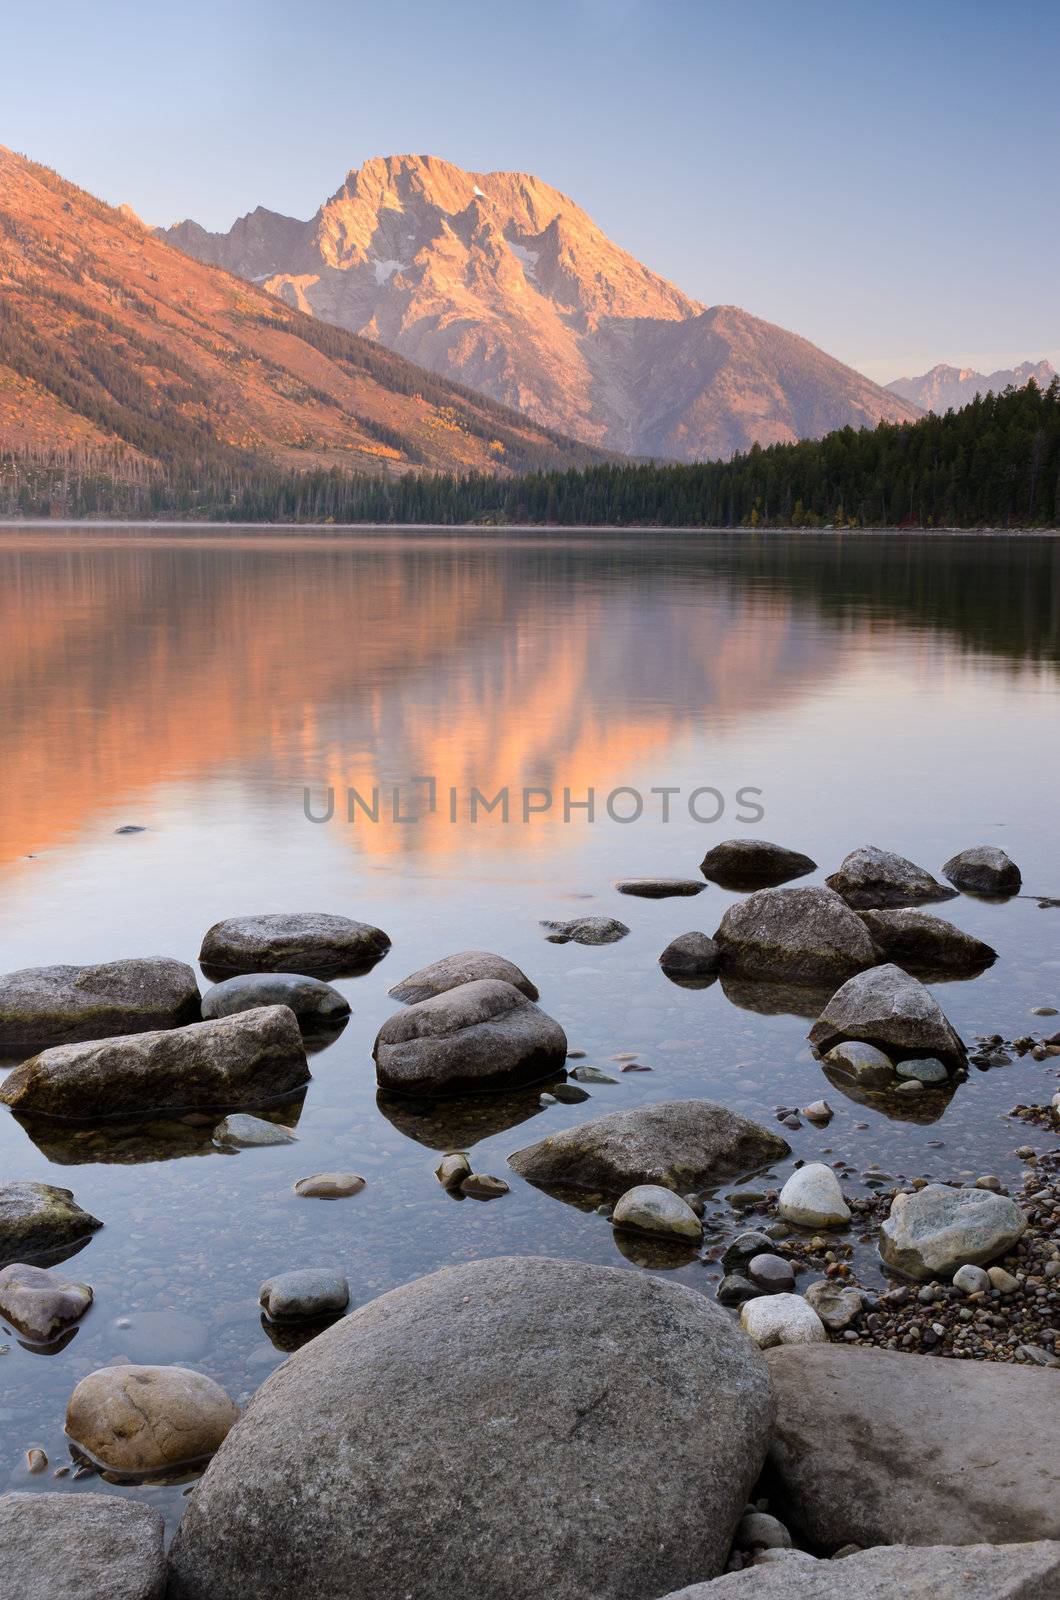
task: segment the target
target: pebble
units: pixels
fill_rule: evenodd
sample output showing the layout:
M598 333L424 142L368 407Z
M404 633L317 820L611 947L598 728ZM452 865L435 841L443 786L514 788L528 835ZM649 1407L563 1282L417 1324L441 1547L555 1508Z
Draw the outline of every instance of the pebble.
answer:
M575 1104L582 1103L591 1098L588 1091L571 1082L562 1082L552 1085L549 1092L554 1100L566 1104Z
M801 1113L807 1120L817 1123L826 1123L830 1121L834 1114L828 1103L824 1100L818 1100L803 1108Z
M976 1178L975 1183L976 1188L998 1192L1003 1188L1000 1179L995 1175L984 1175Z
M1020 1287L1019 1281L1015 1277L1000 1266L992 1266L987 1269L987 1274L991 1285L1003 1295L1015 1293Z
M352 1172L337 1171L316 1174L298 1180L294 1186L294 1192L303 1197L334 1199L349 1197L358 1193L365 1187L366 1180L361 1176Z
M737 1549L748 1551L768 1549L786 1549L792 1546L791 1536L784 1524L774 1516L756 1509L745 1514L737 1527L733 1542Z
M460 1191L466 1196L484 1201L500 1197L510 1192L509 1185L503 1180L491 1175L472 1173L460 1183Z
M26 1455L26 1463L27 1471L31 1474L38 1474L44 1471L48 1465L48 1458L45 1452L39 1448L31 1448Z
M954 1275L952 1281L955 1286L967 1295L987 1293L991 1287L991 1283L988 1273L982 1267L972 1264L967 1264L960 1267Z
M590 1065L585 1065L574 1068L570 1075L580 1083L606 1084L615 1085L619 1080Z
M795 1286L795 1276L791 1263L783 1257L770 1253L762 1253L753 1257L748 1264L747 1274L751 1283L768 1294L789 1293L793 1291Z
M896 1063L895 1070L898 1077L907 1080L915 1080L925 1084L935 1084L945 1082L949 1076L946 1066L936 1058L905 1059Z
M446 1154L435 1170L435 1174L440 1184L448 1190L459 1188L465 1179L471 1175L472 1168L467 1155L461 1152Z

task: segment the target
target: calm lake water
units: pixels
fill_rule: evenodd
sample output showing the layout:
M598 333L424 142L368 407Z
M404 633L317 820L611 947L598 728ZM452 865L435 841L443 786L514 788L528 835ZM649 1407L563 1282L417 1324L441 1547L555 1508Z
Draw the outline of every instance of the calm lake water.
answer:
M489 1204L449 1199L432 1176L438 1150L474 1143L476 1169L504 1175L511 1150L585 1117L655 1099L705 1095L763 1119L826 1094L837 1115L828 1129L792 1132L793 1157L849 1160L856 1194L871 1163L893 1176L1019 1175L1016 1145L1049 1141L1003 1113L1053 1090L1056 1064L1025 1062L969 1077L932 1121L896 1120L893 1105L858 1104L828 1083L805 1045L806 1017L760 1014L720 985L686 990L663 977L656 956L678 932L714 929L733 896L712 885L698 899L647 901L617 895L612 880L634 874L695 875L707 847L732 835L755 835L809 852L825 873L862 842L895 848L935 871L958 848L999 843L1022 865L1025 894L1001 904L961 897L937 909L1000 951L986 975L935 991L960 1032L1017 1035L1042 1026L1031 1007L1060 1003L1060 909L1040 909L1037 895L1060 895L1056 832L1060 763L1060 541L1043 538L800 535L592 536L66 531L0 531L0 969L166 953L194 963L205 928L225 915L327 909L381 925L394 947L370 975L338 983L354 1009L342 1038L317 1055L292 1146L222 1156L201 1127L31 1134L0 1108L0 1174L63 1183L106 1225L65 1269L95 1286L95 1305L63 1350L45 1357L0 1334L0 1487L78 1492L100 1481L26 1476L23 1452L36 1445L62 1465L65 1399L80 1376L112 1360L189 1362L245 1400L283 1357L259 1321L261 1280L286 1267L337 1262L347 1271L355 1304L446 1263L507 1252L566 1255L674 1274L712 1294L719 1273L694 1257L660 1263L617 1241L608 1222L513 1181L511 1195ZM377 1104L370 1048L399 978L436 957L475 946L518 961L588 1061L615 1074L585 1105L540 1107L537 1092L438 1112ZM539 919L615 914L633 931L609 948L548 944ZM338 1166L365 1174L364 1192L336 1204L295 1197L296 1178ZM380 796L380 821L344 820L348 787ZM618 788L645 796L638 821L613 821L604 802ZM511 815L468 815L471 786L490 797L509 786ZM138 1495L179 1517L182 1486L108 1490ZM709 1218L712 1240L736 1231L723 1189ZM553 790L553 809L521 818L523 788ZM304 789L320 810L328 785L337 792L332 822L306 820ZM594 788L598 812L561 814L564 787L576 802ZM436 779L436 811L425 811L415 776ZM653 1071L622 1074L612 1058L628 1051ZM651 789L673 788L668 822Z

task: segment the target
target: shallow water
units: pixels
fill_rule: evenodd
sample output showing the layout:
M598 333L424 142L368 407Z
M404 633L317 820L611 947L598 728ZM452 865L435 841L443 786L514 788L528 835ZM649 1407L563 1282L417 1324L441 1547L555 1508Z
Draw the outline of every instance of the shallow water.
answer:
M1023 867L1025 895L998 905L962 897L936 909L997 947L999 962L976 981L937 986L942 1005L963 1035L1054 1030L1030 1008L1060 1002L1060 909L1040 909L1036 895L1060 895L1055 823L1060 761L1060 542L1046 538L785 535L599 536L151 532L98 528L88 532L0 531L0 968L167 953L193 962L206 927L223 916L270 910L333 909L383 926L394 948L368 976L338 982L354 1009L342 1038L315 1057L294 1145L227 1155L212 1150L208 1130L154 1123L147 1132L31 1133L0 1109L0 1174L63 1183L106 1225L65 1269L95 1286L96 1303L68 1345L47 1357L0 1336L0 1487L78 1492L100 1480L27 1476L22 1456L33 1445L64 1464L64 1403L78 1378L109 1360L189 1361L245 1400L282 1357L259 1322L257 1286L282 1268L335 1261L349 1274L354 1305L444 1263L507 1252L569 1255L645 1270L605 1221L512 1180L512 1194L489 1204L449 1199L433 1178L437 1150L475 1141L475 1168L503 1175L512 1149L588 1116L654 1099L704 1094L761 1118L826 1094L837 1115L829 1127L791 1132L792 1158L844 1158L860 1173L1018 1176L1017 1144L1047 1144L1045 1134L1003 1119L1011 1104L1052 1092L1056 1063L1024 1062L971 1076L930 1121L896 1120L893 1103L858 1105L827 1081L805 1046L806 1018L758 1013L722 986L685 990L664 978L655 958L672 936L696 927L711 933L733 896L712 885L696 899L636 900L613 891L619 875L694 875L709 845L742 832L808 851L825 873L861 842L896 848L931 869L971 843L1000 843ZM616 1077L583 1105L540 1108L536 1092L441 1113L377 1104L370 1048L396 980L435 957L470 946L498 950L527 969L575 1048ZM539 919L618 915L633 932L608 948L548 944ZM350 1166L369 1180L358 1197L333 1204L294 1196L298 1176ZM470 787L490 795L509 785L511 816L467 814ZM610 819L605 798L619 787L645 796L635 823ZM694 821L686 801L695 789L718 791L726 809L715 822ZM348 786L370 802L378 785L380 821L343 819ZM111 1488L146 1498L179 1517L181 1487ZM717 1271L687 1258L668 1270L712 1294ZM329 784L337 791L335 819L316 825L303 814L304 787L319 811ZM551 788L553 809L521 819L522 789ZM596 821L562 815L562 789L580 801L596 790ZM628 1051L653 1071L623 1074L611 1058ZM434 813L409 778L436 778ZM700 815L718 811L717 797L699 795ZM679 790L662 820L661 787Z

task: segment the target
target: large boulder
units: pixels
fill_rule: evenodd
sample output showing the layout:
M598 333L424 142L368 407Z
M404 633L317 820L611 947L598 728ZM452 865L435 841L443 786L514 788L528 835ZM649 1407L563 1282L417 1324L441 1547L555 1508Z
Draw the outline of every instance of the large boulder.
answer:
M359 973L374 965L390 948L390 938L377 927L338 915L312 912L308 913L273 913L229 918L212 926L204 937L198 960L209 975L261 972L291 972L325 979Z
M829 1552L843 1545L1004 1543L1060 1537L1060 1455L1056 1448L1057 1378L1053 1372L996 1363L930 1360L920 1355L832 1344L778 1349L767 1355L778 1398L778 1419L766 1473L771 1510L811 1545Z
M3 1575L4 1591L13 1600L104 1600L162 1600L166 1580L163 1518L155 1508L110 1494L92 1493L63 1494L55 1493L10 1493L0 1496L0 1571Z
M41 1344L50 1342L79 1320L92 1303L93 1293L91 1286L74 1282L58 1272L23 1263L12 1263L0 1270L0 1317L28 1341Z
M11 1073L0 1088L0 1100L19 1112L73 1119L85 1119L166 1110L224 1109L263 1104L294 1092L311 1079L298 1022L287 1006L270 1006L176 1029L54 1047L30 1059Z
M1018 894L1022 886L1022 876L1019 868L1001 848L984 845L967 849L950 858L941 869L943 874L958 890L984 896L1006 896Z
M722 1311L686 1287L625 1271L569 1261L515 1258L475 1262L434 1273L370 1302L313 1340L267 1379L209 1467L188 1505L171 1550L170 1600L242 1600L249 1594L297 1594L304 1600L354 1595L380 1600L448 1600L469 1586L492 1600L653 1600L671 1588L719 1573L769 1438L773 1403L763 1360Z
M167 1472L205 1460L215 1452L240 1414L237 1406L214 1380L187 1367L121 1364L100 1369L80 1380L67 1403L66 1433L79 1450L93 1462L120 1476L138 1477Z
M997 952L990 946L938 916L913 908L865 911L861 916L878 951L885 961L892 962L919 974L959 977L976 975L996 961Z
M852 977L837 990L810 1031L809 1040L823 1054L845 1040L859 1040L875 1046L893 1059L923 1056L935 1056L952 1069L963 1068L967 1059L965 1046L927 988L898 965L884 964Z
M755 890L775 886L814 871L817 864L806 855L766 841L748 838L723 841L708 851L700 866L703 875L723 888L735 891Z
M849 853L835 872L826 878L826 883L851 906L858 910L907 907L954 897L954 890L938 882L929 872L898 854L872 846L863 846Z
M941 1277L948 1279L963 1264L982 1265L1009 1251L1028 1226L1026 1215L1012 1199L989 1190L930 1184L917 1191L896 1193L889 1214L880 1227L879 1246L882 1259L895 1270L919 1280Z
M475 980L407 1007L387 1020L377 1035L373 1051L380 1088L409 1095L447 1095L484 1090L513 1089L563 1071L568 1043L563 1028L511 984L497 979Z
M840 981L872 965L876 959L875 948L862 922L837 894L823 887L806 886L802 888L761 890L728 908L715 935L721 953L723 970L740 978L808 985Z
M0 976L0 1060L23 1057L51 1045L180 1026L199 1019L199 988L192 968L181 961L160 957L122 960L91 966L61 965L23 969Z
M959 1600L1051 1600L1060 1588L1060 1543L1044 1540L1021 1544L922 1547L882 1546L853 1553L840 1560L817 1559L802 1551L784 1551L780 1557L668 1595L664 1600Z
M496 979L510 984L532 1001L539 999L538 988L517 965L503 957L489 952L470 950L444 957L411 974L389 990L390 997L404 1003L417 1003L473 981L484 979Z
M332 1029L350 1014L351 1007L344 995L322 980L297 973L276 973L237 974L211 987L202 997L201 1007L203 1019L212 1020L267 1006L287 1006L297 1017L305 1032Z
M524 1178L545 1188L580 1190L618 1195L640 1184L660 1185L680 1193L743 1176L791 1153L789 1145L775 1133L730 1110L703 1099L655 1103L609 1114L560 1131L509 1156L509 1165Z
M23 1261L31 1257L60 1257L69 1253L103 1225L101 1221L84 1210L76 1203L70 1190L33 1181L0 1181L0 1265Z

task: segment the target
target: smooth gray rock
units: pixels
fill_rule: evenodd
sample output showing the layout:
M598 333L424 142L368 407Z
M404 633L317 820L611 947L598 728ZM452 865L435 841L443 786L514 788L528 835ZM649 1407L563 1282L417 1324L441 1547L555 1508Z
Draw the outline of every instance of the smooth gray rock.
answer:
M52 1045L180 1026L198 1019L200 996L193 968L172 958L128 959L90 966L61 965L23 969L0 976L0 1060L22 1057Z
M329 984L302 974L277 972L240 974L224 980L206 991L202 998L202 1017L208 1020L229 1016L269 1005L286 1005L302 1023L325 1026L338 1022L350 1014L350 1005L346 998Z
M826 878L826 883L856 910L906 907L953 898L954 891L936 880L929 872L897 854L874 846L863 846L848 854L835 872Z
M296 1142L296 1135L288 1128L268 1120L243 1113L235 1113L223 1119L213 1131L213 1140L215 1144L237 1148L265 1147Z
M393 1093L443 1095L482 1090L513 1089L563 1071L568 1043L563 1028L508 982L482 978L409 1006L388 1019L380 1030L373 1049L379 1085Z
M497 979L512 985L533 1002L540 997L536 986L517 965L503 957L489 952L470 950L445 957L411 974L389 990L390 997L404 1003L416 1003L470 982L482 979Z
M325 979L358 972L375 963L390 947L389 937L377 927L331 913L275 913L236 917L214 924L204 936L199 958L203 967L232 973L283 972L302 974Z
M573 942L589 946L604 945L616 942L630 933L630 928L615 918L587 916L564 921L542 921L541 926L548 930L546 936L550 942L557 943Z
M664 1186L647 1184L635 1186L623 1194L615 1205L611 1218L613 1227L619 1230L699 1244L704 1236L701 1220L683 1198Z
M791 1538L789 1532L778 1519L767 1513L755 1511L745 1514L737 1528L734 1538L734 1547L741 1550L772 1549L785 1549L791 1547Z
M1004 851L996 847L983 845L967 849L950 858L943 866L942 873L958 890L986 896L1004 896L1018 894L1022 886L1022 876L1019 868Z
M825 1327L832 1331L841 1332L851 1325L861 1313L863 1304L861 1292L854 1287L844 1286L839 1282L827 1279L822 1279L807 1285L802 1295L820 1318Z
M720 956L720 951L715 941L704 933L692 931L678 936L665 948L659 958L659 963L665 972L694 977L709 976L717 970Z
M295 1092L311 1079L296 1016L286 1006L271 1006L181 1028L52 1047L14 1069L0 1088L0 1100L18 1111L77 1120L167 1110L209 1109L263 1104Z
M1060 1586L1060 1542L1044 1541L1002 1545L934 1545L929 1548L893 1545L859 1551L840 1560L816 1559L800 1551L777 1552L786 1558L723 1576L707 1584L697 1584L664 1598L668 1600L1054 1600Z
M934 914L914 908L863 911L860 915L883 961L892 962L916 973L944 976L975 976L996 961L997 952L989 945Z
M636 897L656 899L672 897L689 897L697 895L706 889L707 885L704 881L693 879L643 877L616 880L614 887L620 893Z
M775 1242L770 1236L757 1230L746 1230L734 1237L726 1247L721 1262L724 1272L745 1272L753 1258L758 1255L772 1252Z
M310 1175L296 1181L293 1187L295 1193L304 1198L334 1200L349 1198L361 1192L366 1185L366 1180L359 1174L346 1170L337 1170Z
M825 982L837 983L876 962L875 948L864 924L838 895L823 887L763 889L727 908L715 936L721 951L722 969L737 977L811 986Z
M806 1163L792 1173L781 1188L778 1203L778 1211L781 1217L797 1226L813 1229L846 1225L851 1219L851 1212L843 1196L838 1178L831 1167L821 1162Z
M778 1345L816 1343L827 1341L827 1332L816 1312L801 1295L790 1293L776 1293L747 1301L740 1307L740 1325L759 1348L767 1349Z
M810 1042L825 1053L844 1040L860 1040L874 1045L892 1057L934 1056L953 1069L964 1067L967 1057L965 1046L927 988L899 966L889 964L877 966L848 980L832 997L809 1033Z
M859 1040L844 1040L827 1051L823 1058L825 1063L836 1071L854 1080L865 1088L885 1088L894 1086L896 1077L894 1064L889 1056L875 1046Z
M952 1281L954 1285L967 1295L987 1293L992 1286L988 1273L980 1266L968 1263L958 1268L954 1274Z
M766 841L744 838L723 841L708 851L701 864L703 876L726 889L742 891L773 887L816 870L816 863L806 855Z
M35 1343L48 1343L80 1319L92 1303L93 1292L90 1286L74 1282L58 1271L45 1269L24 1263L12 1263L0 1270L0 1317L11 1325L23 1338Z
M317 1267L292 1270L275 1275L262 1284L259 1291L259 1302L270 1318L277 1321L310 1320L344 1312L349 1302L349 1286L346 1277L334 1268Z
M932 1057L898 1060L895 1064L895 1074L899 1079L914 1080L925 1085L933 1085L948 1082L949 1074L944 1064L937 1059Z
M766 1356L778 1397L778 1418L766 1476L771 1507L792 1531L819 1548L833 1550L843 1545L1005 1542L1060 1538L1060 1454L1056 1447L1057 1382L1055 1373L1000 1363L930 1360L920 1355L831 1343L810 1348L777 1350Z
M791 1263L787 1258L779 1256L771 1251L764 1251L751 1258L747 1266L748 1279L757 1287L767 1294L790 1293L795 1290L795 1274Z
M317 1600L352 1594L379 1600L445 1600L472 1587L490 1600L650 1600L686 1582L720 1572L768 1440L773 1403L763 1361L725 1312L681 1285L626 1271L568 1261L508 1258L452 1267L402 1287L355 1311L293 1355L260 1388L188 1502L171 1551L169 1600L236 1600L272 1593Z
M617 1196L638 1184L657 1184L681 1193L748 1174L790 1153L790 1146L774 1132L705 1099L656 1103L609 1114L554 1134L509 1156L509 1165L523 1178L546 1188L588 1190Z
M0 1264L23 1261L27 1258L57 1254L86 1239L104 1224L75 1203L71 1190L33 1181L0 1181Z
M922 1280L937 1277L950 1278L961 1264L980 1265L993 1261L1012 1247L1026 1230L1027 1217L1012 1199L988 1190L932 1184L911 1193L898 1192L893 1201L889 1215L880 1226L879 1245L881 1257L890 1266L908 1276Z
M0 1566L5 1594L12 1600L163 1600L166 1576L163 1548L164 1522L157 1509L107 1493L40 1493L8 1493L0 1496Z
M185 1367L123 1364L101 1368L80 1380L68 1401L65 1424L67 1436L94 1462L122 1476L136 1477L164 1472L206 1459L215 1451L239 1416L239 1409L220 1386L205 1375Z

